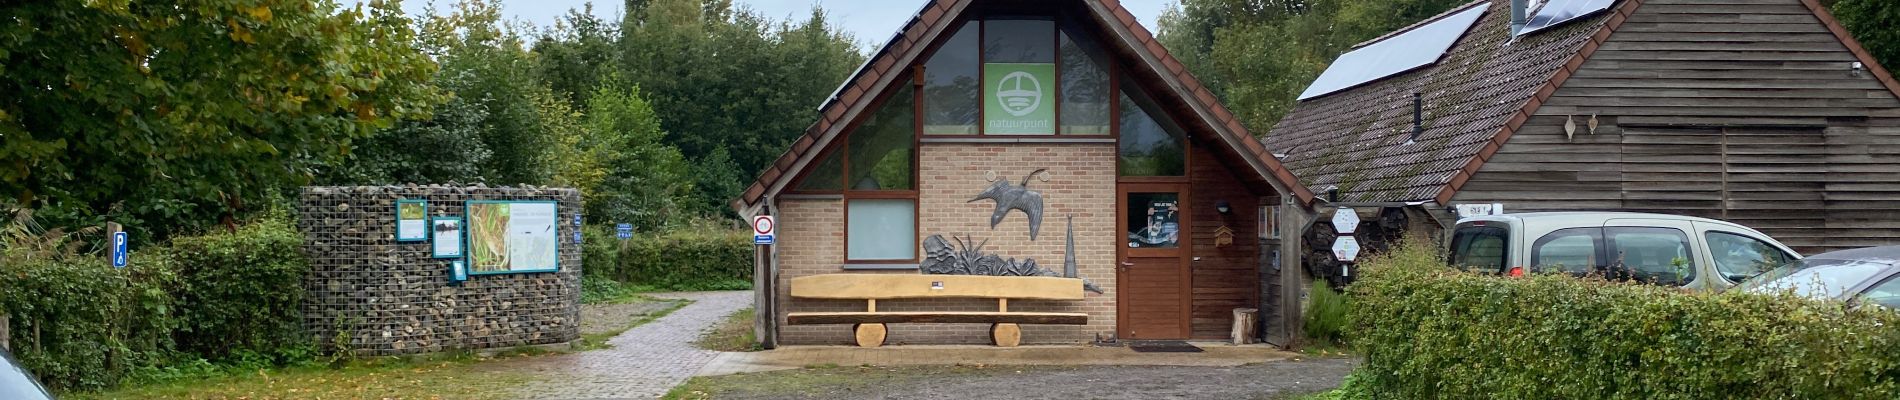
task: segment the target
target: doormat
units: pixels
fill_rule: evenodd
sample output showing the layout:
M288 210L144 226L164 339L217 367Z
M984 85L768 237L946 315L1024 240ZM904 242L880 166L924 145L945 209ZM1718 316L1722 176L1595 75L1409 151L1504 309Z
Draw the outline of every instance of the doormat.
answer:
M1128 347L1132 350L1145 353L1152 352L1183 352L1187 353L1198 352L1203 352L1203 350L1184 341L1174 340L1156 340L1152 341L1131 341L1127 342Z

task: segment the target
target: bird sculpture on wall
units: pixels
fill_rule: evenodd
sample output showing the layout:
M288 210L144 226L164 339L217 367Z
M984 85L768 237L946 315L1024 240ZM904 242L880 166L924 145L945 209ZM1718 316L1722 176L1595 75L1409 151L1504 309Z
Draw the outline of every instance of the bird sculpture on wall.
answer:
M1039 232L1043 208L1043 196L1041 192L1026 188L1031 178L1045 172L1046 168L1027 174L1020 185L1012 185L1008 180L991 178L992 185L967 202L974 202L987 199L995 201L995 208L989 221L993 230L1011 210L1020 210L1027 216L1030 239L1035 240Z

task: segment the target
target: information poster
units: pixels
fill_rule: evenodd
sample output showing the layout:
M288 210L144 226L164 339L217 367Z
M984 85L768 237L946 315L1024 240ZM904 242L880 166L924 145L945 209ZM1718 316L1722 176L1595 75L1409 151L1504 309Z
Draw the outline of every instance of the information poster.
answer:
M420 200L405 200L397 200L396 213L396 240L404 242L424 241L428 239L428 218L426 201Z
M558 256L559 240L557 206L556 202L524 201L468 201L467 208L469 268L473 274L524 272L545 272L558 270Z
M432 241L432 257L437 258L458 258L463 257L464 237L462 233L462 220L458 217L439 217L432 219L431 227Z
M984 103L985 134L1001 134L1038 135L1055 133L1055 64L1043 63L990 63L984 65L985 92Z

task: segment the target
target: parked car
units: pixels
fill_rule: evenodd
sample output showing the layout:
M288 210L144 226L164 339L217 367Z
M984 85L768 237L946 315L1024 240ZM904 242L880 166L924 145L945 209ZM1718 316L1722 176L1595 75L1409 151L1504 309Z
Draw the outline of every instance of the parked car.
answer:
M1871 304L1900 310L1900 246L1883 246L1830 252L1819 254L1783 265L1738 284L1734 289L1755 292L1791 291L1798 295L1815 298L1844 300L1855 306Z
M0 349L0 399L19 400L49 400L53 399L52 395L4 349Z
M1712 291L1721 290L1780 265L1802 258L1798 253L1760 232L1740 225L1712 219L1676 215L1615 212L1541 212L1467 217L1458 221L1447 241L1450 264L1463 269L1517 275L1526 272L1558 271L1578 275L1594 275Z

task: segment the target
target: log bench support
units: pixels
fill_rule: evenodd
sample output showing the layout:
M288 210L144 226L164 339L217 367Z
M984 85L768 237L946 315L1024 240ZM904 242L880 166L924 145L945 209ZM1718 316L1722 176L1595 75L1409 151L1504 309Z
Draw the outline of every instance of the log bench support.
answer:
M787 325L853 324L855 343L862 347L879 347L887 341L889 323L990 323L991 344L1001 347L1015 347L1021 344L1021 324L1087 324L1087 313L1035 312L1010 312L1009 299L1066 300L1081 300L1083 296L1082 280L1073 278L871 274L829 274L794 278L791 282L791 297L800 298L864 300L866 304L863 312L792 312L787 314ZM997 311L878 311L878 300L922 298L996 298Z

